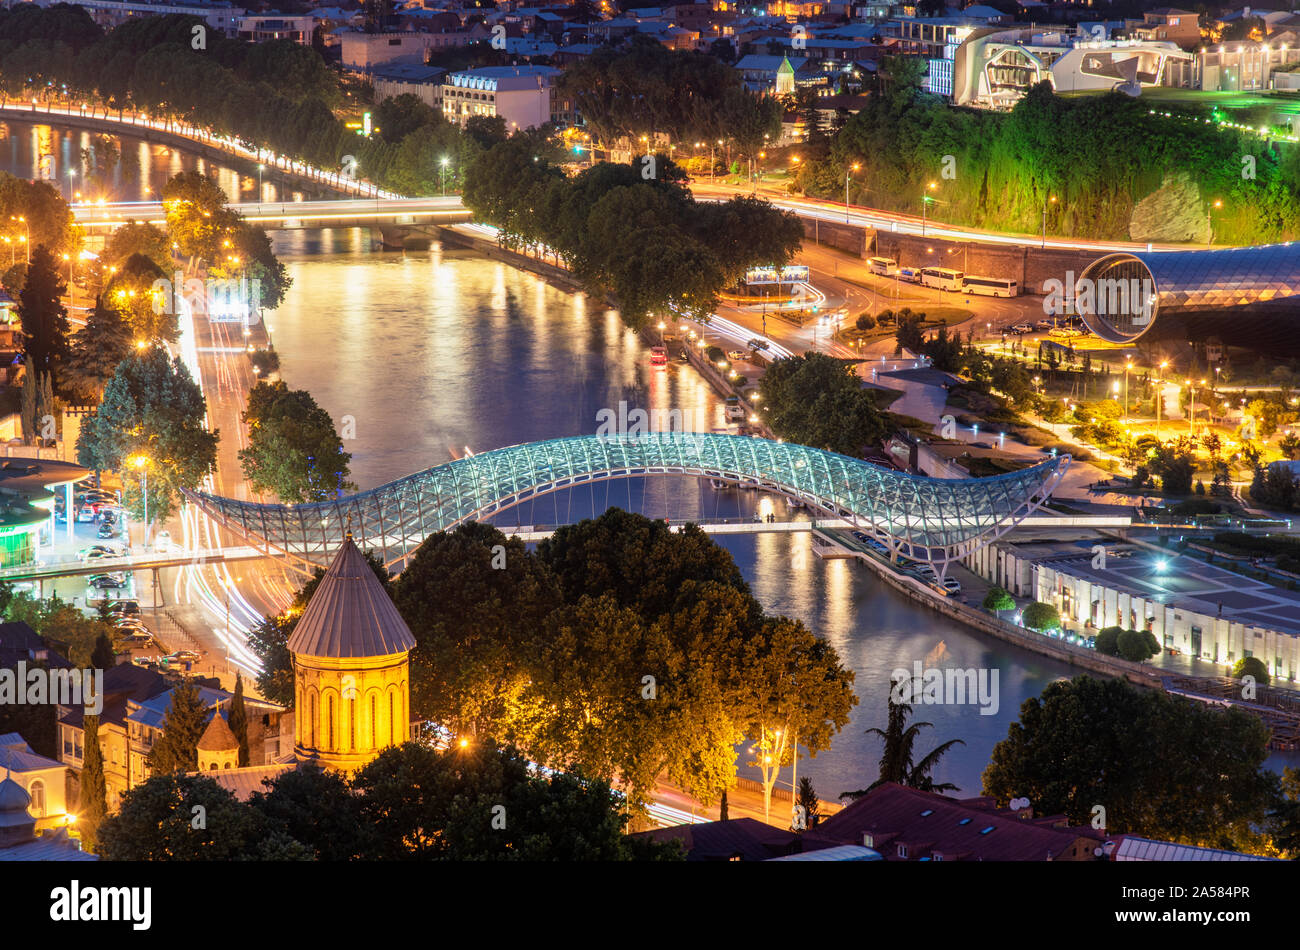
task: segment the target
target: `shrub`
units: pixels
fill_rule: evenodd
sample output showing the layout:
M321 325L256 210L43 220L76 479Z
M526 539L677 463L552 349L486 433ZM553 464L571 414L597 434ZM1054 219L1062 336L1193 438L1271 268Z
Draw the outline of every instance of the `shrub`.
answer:
M1053 629L1060 629L1060 619L1059 612L1055 606L1040 602L1033 602L1026 607L1022 615L1022 622L1026 627L1040 632Z
M1238 679L1248 675L1253 677L1258 685L1269 685L1270 677L1265 664L1258 657L1244 657L1237 661L1233 668L1232 673L1233 678Z
M1159 653L1159 645L1152 634L1148 631L1124 630L1117 637L1118 652L1121 657L1132 662L1142 662Z
M1014 609L1015 605L1014 599L1005 589L998 587L991 587L982 604L983 608L994 612L1005 610Z
M1120 626L1109 626L1100 630L1096 636L1095 643L1095 648L1098 653L1111 656L1117 656L1119 652L1118 647L1118 639L1123 630Z

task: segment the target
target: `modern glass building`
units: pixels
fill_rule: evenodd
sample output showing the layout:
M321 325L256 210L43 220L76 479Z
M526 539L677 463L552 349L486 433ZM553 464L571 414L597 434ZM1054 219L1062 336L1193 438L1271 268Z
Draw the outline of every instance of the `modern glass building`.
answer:
M1287 350L1300 349L1300 339L1296 332L1300 306L1300 244L1290 243L1214 250L1107 254L1093 262L1080 275L1074 286L1075 309L1093 333L1109 342L1127 345L1147 335L1201 340L1214 335L1224 343L1263 344Z
M726 434L657 432L638 436L579 436L513 446L461 458L362 493L330 501L302 505L260 504L187 491L186 495L204 511L254 545L308 568L326 563L349 531L358 545L380 553L389 566L399 565L430 534L490 516L532 498L580 485L630 477L687 476L755 486L796 499L835 518L847 520L876 535L898 555L944 565L1001 536L1045 501L1068 468L1068 455L1016 472L982 479L938 479L901 473L850 457L795 444Z

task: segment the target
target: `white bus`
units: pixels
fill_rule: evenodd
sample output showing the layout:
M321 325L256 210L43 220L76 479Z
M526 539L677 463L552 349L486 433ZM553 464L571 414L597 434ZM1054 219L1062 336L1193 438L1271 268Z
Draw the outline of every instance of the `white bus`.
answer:
M878 257L873 257L868 260L869 271L873 274L884 276L892 276L896 267L896 261L890 258Z
M996 297L1013 297L1018 296L1018 282L1014 280L986 277L965 276L963 286L965 291L972 294Z
M947 268L935 267L926 267L921 270L921 282L924 286L945 291L961 291L964 277L963 272Z

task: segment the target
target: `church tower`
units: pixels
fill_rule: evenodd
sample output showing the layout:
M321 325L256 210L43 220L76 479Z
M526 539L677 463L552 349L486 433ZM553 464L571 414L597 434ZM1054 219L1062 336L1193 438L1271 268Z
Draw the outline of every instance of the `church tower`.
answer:
M349 535L310 599L288 643L295 672L295 752L299 760L314 759L324 765L351 772L373 760L382 749L407 741L409 725L409 653L417 643L383 586Z
M239 742L218 708L197 744L198 768L200 772L215 771L237 768L238 762Z

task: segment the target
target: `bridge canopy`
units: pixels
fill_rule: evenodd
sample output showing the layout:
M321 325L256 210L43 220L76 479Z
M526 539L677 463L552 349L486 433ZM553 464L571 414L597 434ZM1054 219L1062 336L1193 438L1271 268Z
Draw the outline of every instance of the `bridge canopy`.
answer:
M661 432L626 436L585 435L517 445L457 459L364 492L330 501L295 505L253 503L189 491L184 494L204 512L257 547L308 566L324 565L350 531L359 547L378 551L389 566L403 562L428 535L488 516L549 492L612 479L666 475L704 477L730 483L754 485L801 501L874 534L904 556L946 564L999 537L1044 502L1064 474L1070 457L1063 455L1017 472L980 479L938 479L901 473L851 457L791 443L725 434Z

